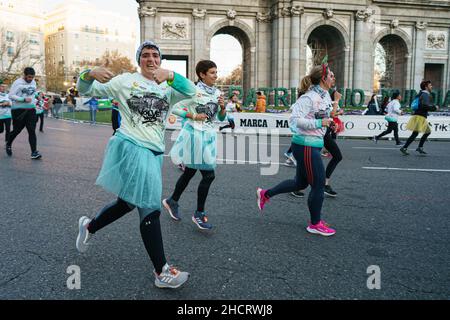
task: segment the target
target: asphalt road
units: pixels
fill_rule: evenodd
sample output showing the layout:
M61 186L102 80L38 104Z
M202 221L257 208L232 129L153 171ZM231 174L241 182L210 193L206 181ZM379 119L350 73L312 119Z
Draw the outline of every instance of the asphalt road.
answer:
M261 175L264 164L219 164L207 203L207 210L214 229L209 232L199 231L189 219L195 208L196 192L200 176L194 177L180 201L183 220L178 223L171 220L166 212L162 212L161 221L166 254L169 262L192 274L186 286L174 291L157 289L153 284L152 267L141 240L138 214L136 210L97 233L92 240L92 246L86 254L79 254L75 247L78 218L82 215L92 216L115 197L94 184L100 168L106 143L112 132L111 128L46 119L45 133L38 133L38 148L43 155L42 160L32 161L25 131L14 141L12 158L5 155L2 135L0 158L0 253L0 299L364 299L450 299L449 207L450 203L450 142L431 141L425 144L428 157L402 156L392 141L380 141L377 145L368 140L339 140L344 159L335 171L331 185L339 193L337 199L325 198L322 217L337 230L336 235L328 238L309 234L305 229L309 216L305 199L298 199L286 194L274 197L261 215L256 206L255 192L256 186L269 187L294 176L294 168L279 166L276 175ZM163 195L170 195L181 172L166 157L163 170ZM73 265L79 266L81 271L81 290L67 289L67 268ZM289 144L288 137L273 140L273 163L284 162L282 154ZM368 290L368 266L380 267L380 289ZM369 169L364 167L379 167L442 170L428 171ZM166 134L169 151L171 131ZM233 158L228 152L221 157ZM249 151L255 161L255 151ZM266 145L260 140L260 147Z

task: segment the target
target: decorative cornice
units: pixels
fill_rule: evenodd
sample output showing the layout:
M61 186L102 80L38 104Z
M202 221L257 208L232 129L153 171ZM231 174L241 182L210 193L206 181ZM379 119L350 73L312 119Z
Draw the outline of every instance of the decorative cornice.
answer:
M286 17L290 16L291 14L290 8L288 7L283 7L281 10L281 16Z
M235 10L233 9L229 9L226 14L227 18L231 20L234 20L237 14Z
M262 13L258 12L256 16L256 20L259 22L266 23L270 21L270 12L268 13Z
M144 6L138 8L138 14L140 18L145 17L152 17L156 16L157 12L157 8L156 7L152 7Z
M193 17L196 18L204 19L206 15L207 11L206 9L202 9L194 8L192 14Z
M299 5L296 5L291 8L291 12L292 16L299 16L303 14L304 14L304 9L303 7Z
M355 19L358 21L363 21L365 22L375 13L373 9L372 11L368 8L367 8L363 10L359 10L356 12Z
M423 30L427 28L427 22L423 21L418 21L415 26L417 30Z
M331 19L333 17L334 13L333 9L331 8L326 8L328 9L324 10L323 15L325 19Z
M390 24L390 28L393 29L394 29L398 28L399 24L399 19L396 18L392 20Z

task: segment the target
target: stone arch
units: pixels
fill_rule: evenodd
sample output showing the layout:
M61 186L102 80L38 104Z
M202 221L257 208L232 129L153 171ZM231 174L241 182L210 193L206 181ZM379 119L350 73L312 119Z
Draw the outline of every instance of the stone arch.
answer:
M320 20L315 22L308 27L305 32L303 37L306 42L310 35L316 28L326 25L331 26L337 29L340 33L345 43L345 47L348 48L350 45L350 39L348 31L347 31L345 26L340 23L339 21L331 20L320 19Z
M379 80L379 87L402 89L406 89L408 78L407 80L408 66L408 58L411 47L411 42L407 34L400 30L387 28L378 34L375 38L374 47L374 52L379 50L384 51L384 55L382 59L386 69L384 74ZM379 43L381 45L382 49L376 47Z
M245 23L238 20L221 19L212 25L206 37L206 44L207 48L210 48L212 38L216 35L221 34L227 34L236 38L241 45L243 50L243 88L245 92L252 87L257 86L254 82L256 72L255 68L256 40L255 32Z
M408 54L412 52L412 42L408 34L402 30L397 28L397 29L386 28L378 32L373 42L373 46L375 49L376 44L384 37L388 35L395 35L401 38L404 42L407 48L407 52Z
M304 40L307 45L306 50L311 50L313 55L316 55L316 62L310 62L310 65L320 63L321 57L326 54L328 55L328 60L330 68L334 71L338 87L343 87L346 85L347 73L347 67L349 64L349 46L350 40L347 32L344 27L338 22L327 20L321 20L312 24L306 31L304 35Z

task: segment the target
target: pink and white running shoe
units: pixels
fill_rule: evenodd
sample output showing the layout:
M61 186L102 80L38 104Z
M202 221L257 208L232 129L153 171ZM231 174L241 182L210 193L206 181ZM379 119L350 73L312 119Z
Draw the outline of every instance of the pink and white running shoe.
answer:
M310 223L307 228L307 231L314 234L319 234L325 236L331 236L335 234L336 232L334 229L330 228L328 224L324 223L326 222L322 220L320 222L315 225L313 225Z
M269 202L269 198L265 196L267 191L266 189L257 188L257 202L258 208L262 211L264 207L266 202Z

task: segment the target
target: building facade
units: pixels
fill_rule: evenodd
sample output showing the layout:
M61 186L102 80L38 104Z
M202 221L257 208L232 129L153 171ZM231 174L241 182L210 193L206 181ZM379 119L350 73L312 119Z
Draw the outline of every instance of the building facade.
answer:
M45 18L45 57L48 80L50 88L60 88L62 84L68 87L72 82L72 77L81 71L83 61L94 61L101 58L106 51L112 52L117 50L122 55L128 57L133 63L136 46L136 34L133 21L129 18L116 13L101 10L87 1L72 0L63 3L47 14Z
M445 0L357 0L311 1L272 0L232 0L211 2L207 0L199 0L194 3L189 0L172 0L169 7L166 1L135 0L139 3L138 11L141 23L141 39L153 39L159 44L166 58L186 59L188 63L188 74L193 80L195 63L201 59L209 59L211 37L218 34L229 34L238 39L243 48L243 88L280 87L297 87L302 76L306 75L309 68L327 55L330 67L335 72L339 88L357 88L363 91L366 97L379 88L418 89L420 81L425 78L433 81L435 89L450 90L450 47L448 43L450 32L450 2Z
M12 81L17 77L22 75L24 67L32 66L35 70L40 87L45 87L44 48L44 16L42 13L40 1L14 0L0 0L0 79L8 83Z

